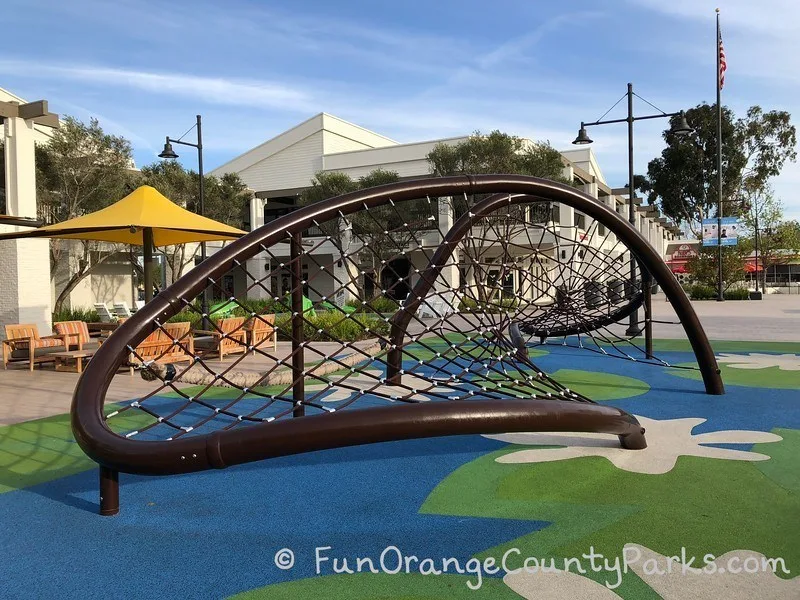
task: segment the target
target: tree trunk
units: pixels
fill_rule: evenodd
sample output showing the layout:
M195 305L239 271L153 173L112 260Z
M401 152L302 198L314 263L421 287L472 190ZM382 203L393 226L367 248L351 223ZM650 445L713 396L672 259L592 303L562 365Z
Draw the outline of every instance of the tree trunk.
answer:
M72 290L87 276L97 267L105 262L112 256L116 254L117 250L111 250L101 254L99 260L92 264L91 261L91 247L84 241L83 246L84 251L82 260L78 262L81 265L76 273L72 274L65 287L59 294L53 306L53 312L60 312L65 302Z

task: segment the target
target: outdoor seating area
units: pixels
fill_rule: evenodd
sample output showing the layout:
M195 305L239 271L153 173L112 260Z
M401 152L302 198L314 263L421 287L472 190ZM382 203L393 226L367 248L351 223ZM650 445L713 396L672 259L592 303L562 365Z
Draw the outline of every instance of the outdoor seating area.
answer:
M183 322L166 323L147 337L130 352L126 366L133 377L136 368L149 361L157 361L164 364L191 362L195 356L213 356L222 361L229 355L246 353L250 348L274 352L278 351L278 337L274 314L261 314L254 318L230 317L211 321L210 330L197 329L201 323ZM35 324L6 325L6 339L2 341L4 369L23 366L33 371L35 366L50 363L56 371L81 372L94 353L125 319L112 316L113 320L97 323L89 323L82 321L65 321L53 323L53 335L41 336ZM117 303L126 309L125 303Z
M36 364L55 361L52 353L59 350L68 350L66 336L57 334L48 336L40 336L38 328L35 324L18 324L14 325L5 325L6 338L2 341L4 370L8 368L9 363L16 362L26 362L32 372Z

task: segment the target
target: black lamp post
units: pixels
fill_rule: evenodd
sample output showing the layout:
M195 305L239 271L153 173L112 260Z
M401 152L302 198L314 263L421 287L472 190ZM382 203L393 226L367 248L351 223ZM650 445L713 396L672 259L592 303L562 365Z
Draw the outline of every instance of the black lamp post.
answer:
M164 159L176 159L179 155L173 151L172 143L195 147L198 153L199 191L199 214L204 217L204 179L202 141L202 130L201 115L196 115L196 120L197 142L193 143L171 138L167 135L163 150L158 156ZM201 304L201 311L203 315L203 328L207 330L207 318L209 306L208 297L208 288L205 288L202 295ZM200 244L201 256L201 262L205 261L207 257L206 250L206 243L202 240Z
M644 116L633 116L633 99L634 95L632 83L627 83L627 100L628 114L626 118L591 122L582 122L577 137L572 143L578 145L585 145L590 144L594 141L587 134L586 127L626 122L628 126L628 161L629 181L628 185L629 191L629 221L635 227L635 216L634 199L635 195L634 184L633 125L635 121L659 118L680 117L678 124L671 129L673 133L679 135L686 135L692 131L686 120L684 111L672 113L666 113ZM638 324L638 310L630 314L629 325L625 334L632 337L640 334L642 330ZM631 260L630 269L631 288L633 289L636 277L636 266L635 261ZM652 340L646 339L648 357L652 356ZM646 300L650 295L646 294Z

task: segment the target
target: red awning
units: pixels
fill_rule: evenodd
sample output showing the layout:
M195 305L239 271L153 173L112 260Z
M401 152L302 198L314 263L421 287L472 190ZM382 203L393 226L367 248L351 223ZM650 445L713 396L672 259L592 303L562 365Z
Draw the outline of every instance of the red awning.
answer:
M751 262L747 262L744 267L745 272L750 273L752 273L758 271L763 271L763 266L759 264L759 265L754 264L756 263Z
M685 260L669 260L664 262L669 266L673 273L678 274L687 273L686 265L687 261Z

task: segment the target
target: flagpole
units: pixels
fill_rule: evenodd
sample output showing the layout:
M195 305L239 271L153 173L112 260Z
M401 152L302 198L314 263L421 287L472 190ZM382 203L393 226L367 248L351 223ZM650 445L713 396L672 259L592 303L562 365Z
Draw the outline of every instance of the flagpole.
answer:
M718 278L717 301L724 301L723 282L723 269L722 260L723 256L721 240L722 200L723 195L722 188L722 120L721 93L721 36L719 16L720 10L718 7L716 10L716 93L717 115L717 148L718 152L717 159L718 192L717 205L717 246Z

